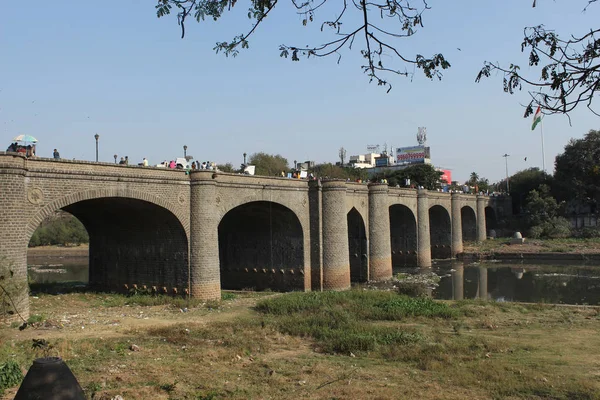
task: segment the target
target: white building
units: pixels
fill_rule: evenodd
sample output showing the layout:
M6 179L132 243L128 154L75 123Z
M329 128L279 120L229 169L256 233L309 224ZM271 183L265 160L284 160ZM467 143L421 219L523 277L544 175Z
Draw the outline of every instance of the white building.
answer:
M368 154L350 156L349 162L348 164L353 167L358 168L370 168L375 167L375 159L381 155L378 153L366 153Z

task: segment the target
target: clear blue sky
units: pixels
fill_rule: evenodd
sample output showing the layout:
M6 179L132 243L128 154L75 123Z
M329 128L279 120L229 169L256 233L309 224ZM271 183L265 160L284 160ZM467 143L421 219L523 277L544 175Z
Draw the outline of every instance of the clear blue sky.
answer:
M234 59L213 53L215 41L226 41L248 28L247 4L241 1L218 22L187 22L187 35L182 41L175 17L156 19L153 0L37 1L32 2L6 1L0 15L0 135L6 148L16 134L27 133L39 138L38 155L50 157L56 147L64 158L95 159L94 133L100 134L100 161L113 162L113 154L126 155L135 163L146 156L152 164L183 155L182 145L188 145L188 153L203 161L242 163L242 153L264 152L281 154L289 160L337 161L339 148L343 146L349 155L365 153L367 144L387 144L395 147L416 145L417 126L426 126L434 164L452 169L454 180L465 181L473 170L494 182L505 176L504 152L511 155L508 160L509 173L542 165L540 131L530 132L531 118L523 119L523 105L530 99L526 91L510 96L502 92L502 76L494 77L476 85L475 78L484 61L515 62L528 71L526 54L520 52L523 27L543 24L562 35L581 34L598 23L600 5L593 5L585 14L581 12L587 0L538 0L536 9L531 7L532 1L429 0L432 9L425 13L424 26L414 37L397 42L398 48L409 56L442 52L452 64L441 82L428 80L418 71L413 80L391 76L394 89L389 93L372 83L361 73L359 55L345 52L339 65L334 58L294 62L279 57L279 44L320 44L333 37L320 31L317 23L304 28L288 3L281 3L252 38L249 48ZM552 171L555 157L571 137L580 138L591 129L600 129L600 119L582 107L572 114L572 127L566 117L552 116L543 120L547 169ZM329 7L316 17L334 15Z

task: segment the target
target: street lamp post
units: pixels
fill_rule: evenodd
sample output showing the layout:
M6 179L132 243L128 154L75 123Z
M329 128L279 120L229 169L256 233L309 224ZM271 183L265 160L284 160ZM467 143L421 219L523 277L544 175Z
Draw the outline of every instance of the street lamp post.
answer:
M244 160L243 162L245 166L246 164L246 160L247 154L245 151L243 154Z
M184 158L188 159L186 158L187 156L187 147L188 149L187 145L185 145L183 146L184 154Z
M96 133L94 136L96 143L96 162L98 162L98 142L100 135Z
M293 169L296 170L297 168L297 160L294 160L294 165Z
M118 155L116 154L113 155L115 164L117 164L117 159Z
M508 172L508 167L507 160L510 155L509 155L505 153L502 157L506 158L505 159L506 176L507 192L508 193L510 193L509 179Z

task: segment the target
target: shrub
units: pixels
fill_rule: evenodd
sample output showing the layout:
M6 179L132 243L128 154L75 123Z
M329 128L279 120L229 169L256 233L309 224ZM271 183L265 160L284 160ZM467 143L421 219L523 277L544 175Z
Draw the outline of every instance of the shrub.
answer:
M536 239L539 238L565 238L571 236L571 230L569 221L562 217L555 217L550 220L537 225L531 227L529 231L529 237Z
M23 376L20 366L16 362L12 361L9 361L3 364L0 364L0 395L2 395L5 389L15 386L21 383Z
M589 227L585 227L575 233L577 237L586 238L599 238L600 236L600 228Z

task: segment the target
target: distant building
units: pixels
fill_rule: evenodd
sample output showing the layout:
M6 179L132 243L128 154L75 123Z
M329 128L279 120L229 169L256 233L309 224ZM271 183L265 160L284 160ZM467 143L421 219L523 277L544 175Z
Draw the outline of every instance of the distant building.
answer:
M348 165L357 168L372 168L376 166L376 158L382 156L378 153L366 153L368 154L350 156Z

